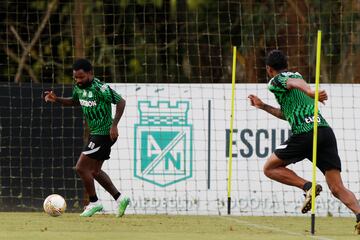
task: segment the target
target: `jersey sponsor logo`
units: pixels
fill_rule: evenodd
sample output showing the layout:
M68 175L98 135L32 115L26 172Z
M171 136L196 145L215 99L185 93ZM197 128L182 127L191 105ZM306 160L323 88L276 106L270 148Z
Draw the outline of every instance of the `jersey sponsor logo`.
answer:
M83 106L88 107L92 107L97 105L96 101L90 101L79 99L80 105Z
M310 117L305 117L304 120L306 123L313 123L314 121L314 116L308 116ZM317 120L317 122L320 123L321 121L320 117L318 115Z
M188 123L188 114L190 103L187 101L178 101L173 105L168 101L159 101L153 106L150 101L138 101L138 107L140 118L140 124L135 124L134 153L134 175L135 177L161 187L165 187L187 179L192 177L192 125Z
M100 89L103 93L104 92L107 90L108 86L107 84L103 84Z
M83 90L82 93L82 97L84 98L89 97L87 98L92 98L93 96L93 92L89 91L89 92L85 90Z

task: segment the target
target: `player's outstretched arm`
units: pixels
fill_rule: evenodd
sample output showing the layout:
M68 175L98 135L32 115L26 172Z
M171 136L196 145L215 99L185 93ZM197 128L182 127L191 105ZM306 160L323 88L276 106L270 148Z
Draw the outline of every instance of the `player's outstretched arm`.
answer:
M45 102L54 102L62 104L64 106L76 106L80 105L79 101L77 101L72 98L64 98L56 96L56 94L52 91L46 91L44 92L45 96L44 98Z
M265 103L259 98L255 95L251 94L248 97L250 100L251 105L259 109L261 109L265 111L278 118L285 120L285 119L282 112L280 108L276 108Z
M289 78L287 81L287 88L290 89L298 89L302 91L307 95L312 98L315 98L315 91L311 89L311 88L303 79L299 79ZM324 104L324 103L328 98L327 94L325 90L319 90L319 101Z
M116 105L116 109L115 114L113 121L112 126L110 130L110 137L113 141L114 140L118 137L118 130L117 125L120 120L122 116L126 105L126 101L122 98L121 99Z

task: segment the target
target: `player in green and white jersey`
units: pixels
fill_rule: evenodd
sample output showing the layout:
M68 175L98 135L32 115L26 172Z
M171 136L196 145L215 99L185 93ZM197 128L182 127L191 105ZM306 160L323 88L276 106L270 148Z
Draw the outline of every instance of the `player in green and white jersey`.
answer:
M311 208L311 204L312 198L311 193L312 183L299 176L293 171L287 167L289 164L298 162L306 158L312 160L313 125L314 119L314 103L315 91L311 89L300 74L296 72L291 72L287 70L287 58L280 50L273 50L267 55L266 66L267 73L271 78L268 84L268 88L275 96L280 108L273 107L265 103L258 97L254 95L249 95L251 105L263 110L278 118L288 121L290 125L293 134L275 150L264 165L264 174L268 177L281 183L297 187L305 191L305 200L302 209L302 213L308 212ZM341 170L341 164L335 136L331 128L319 112L318 123L318 139L317 166L325 176L328 185L333 195L345 204L356 216L357 225L355 226L358 234L360 234L360 206L354 194L343 185L342 179L340 174ZM328 96L325 90L319 90L319 101L323 103L327 100ZM316 196L320 193L322 189L321 185L316 185Z
M117 125L123 114L126 103L123 98L106 84L99 81L93 74L93 69L91 63L85 59L78 59L73 66L73 74L75 82L72 97L68 98L59 97L52 91L45 92L45 101L59 103L65 106L76 106L81 105L83 113L90 130L89 142L77 161L76 170L83 182L86 190L89 195L90 202L83 212L80 216L86 217L90 217L97 212L102 211L103 207L97 197L94 184L94 179L112 195L118 205L118 217L123 216L130 200L118 191L107 174L101 168L104 161L110 158L111 146L116 142L118 135ZM111 104L116 104L116 110L114 120L112 117L112 111Z

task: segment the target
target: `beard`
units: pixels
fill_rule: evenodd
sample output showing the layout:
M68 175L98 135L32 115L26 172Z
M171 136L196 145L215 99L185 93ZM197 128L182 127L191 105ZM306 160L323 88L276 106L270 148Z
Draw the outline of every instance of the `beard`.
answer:
M89 80L85 83L80 83L82 84L76 83L76 84L80 89L84 89L90 86L91 86L92 82L92 80Z

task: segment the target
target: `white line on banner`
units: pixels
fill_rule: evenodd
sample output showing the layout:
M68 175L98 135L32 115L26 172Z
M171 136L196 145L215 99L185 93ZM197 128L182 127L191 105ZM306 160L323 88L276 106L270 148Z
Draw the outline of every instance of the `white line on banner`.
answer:
M186 132L181 132L176 135L176 136L161 152L146 168L143 172L143 175L145 175L149 173L163 158L166 154L170 152L180 140L184 137L185 133Z

